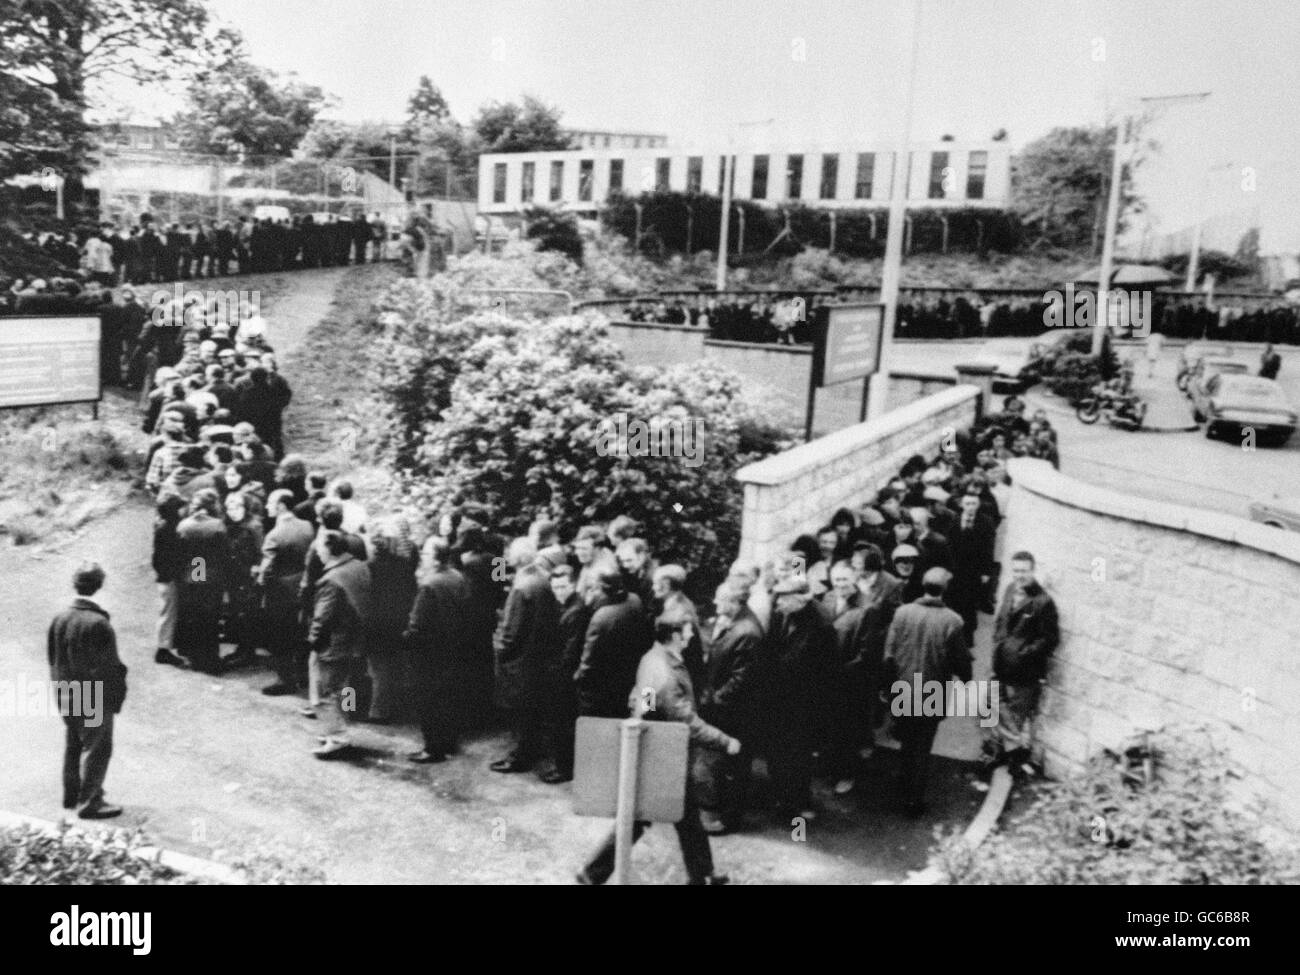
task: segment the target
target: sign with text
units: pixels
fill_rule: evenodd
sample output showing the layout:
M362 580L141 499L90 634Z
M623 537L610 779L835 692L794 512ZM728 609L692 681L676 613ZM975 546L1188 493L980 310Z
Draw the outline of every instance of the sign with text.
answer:
M681 722L648 721L641 736L634 819L655 822L679 822L683 816L689 752L689 727ZM576 723L573 801L575 815L614 818L617 808L622 719L580 717Z
M92 402L98 402L102 395L100 380L100 319L96 316L21 316L0 318L0 408Z
M853 304L825 306L826 320L814 348L813 378L815 386L822 387L864 378L878 371L884 316L884 305L876 303L857 303Z

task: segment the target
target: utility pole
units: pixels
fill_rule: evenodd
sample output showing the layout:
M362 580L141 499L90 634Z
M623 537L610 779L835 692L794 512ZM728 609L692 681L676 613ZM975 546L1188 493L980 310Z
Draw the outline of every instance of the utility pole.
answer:
M894 157L886 247L883 266L880 300L885 305L880 342L879 370L870 378L868 418L880 417L885 411L888 395L890 362L897 312L906 206L910 176L910 145L923 0L914 0L912 42L904 100L904 116L900 142Z
M723 158L723 194L722 198L719 243L715 281L715 290L720 293L726 289L727 263L727 253L729 245L729 222L732 197L732 189L733 171L732 154L730 150Z
M1203 226L1208 217L1206 213L1210 177L1212 173L1233 167L1234 163L1230 161L1206 170L1201 180L1200 193L1195 214L1197 221L1194 228L1185 286L1185 291L1192 292L1196 289L1198 275Z

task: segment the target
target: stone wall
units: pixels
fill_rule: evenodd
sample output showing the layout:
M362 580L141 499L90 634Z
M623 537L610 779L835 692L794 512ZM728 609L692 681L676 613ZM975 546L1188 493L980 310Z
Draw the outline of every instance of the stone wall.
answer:
M631 322L608 322L609 337L622 351L626 360L633 365L669 366L700 361L704 356L704 344L707 337L707 331L687 325Z
M1269 799L1289 829L1300 829L1300 551L1300 536L1231 516L1127 496L1065 477L1041 460L1011 460L1013 488L1007 515L1005 554L1024 548L1036 555L1040 578L1059 605L1063 638L1050 670L1038 733L1049 775L1067 772L1104 748L1117 746L1135 732L1160 728L1206 726L1239 767L1250 790Z
M878 490L912 454L933 454L947 431L964 429L974 422L978 389L971 386L958 386L891 411L881 417L843 429L741 469L736 476L745 489L740 557L761 561L787 548L797 535L817 529L838 507L859 505Z

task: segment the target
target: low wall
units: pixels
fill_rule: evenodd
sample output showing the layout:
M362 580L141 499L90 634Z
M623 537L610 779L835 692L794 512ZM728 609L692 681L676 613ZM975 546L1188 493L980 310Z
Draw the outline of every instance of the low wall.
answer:
M706 330L687 325L631 322L608 322L608 329L611 340L619 347L630 364L665 367L698 361L704 357L704 345L708 334Z
M915 453L933 453L947 431L964 429L974 421L979 389L963 385L932 395L868 421L854 425L740 469L735 475L745 489L740 557L760 561L787 549L797 535L817 530L839 506L855 507L870 497Z
M1050 669L1038 731L1049 773L1070 771L1104 748L1114 748L1135 732L1169 726L1206 726L1239 767L1248 790L1272 801L1284 826L1300 832L1300 567L1300 536L1223 514L1132 497L1066 478L1042 460L1016 459L1009 464L1013 487L1007 514L1005 553L1027 548L1037 557L1040 579L1059 604L1063 639Z

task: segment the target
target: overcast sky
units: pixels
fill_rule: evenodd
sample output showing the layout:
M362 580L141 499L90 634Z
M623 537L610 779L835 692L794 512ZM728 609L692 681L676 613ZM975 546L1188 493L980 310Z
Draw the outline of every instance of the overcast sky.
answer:
M486 101L514 99L526 91L559 106L571 126L664 132L676 143L721 147L737 123L773 118L769 126L742 129L741 140L815 144L861 139L888 142L899 137L913 0L350 0L210 0L210 7L246 35L254 60L324 87L339 99L333 115L346 119L399 119L419 74L429 73L462 121ZM1175 230L1192 222L1204 169L1231 162L1210 181L1210 211L1258 205L1264 216L1267 244L1300 250L1300 125L1300 1L1288 0L923 0L913 139L982 139L1005 126L1017 148L1054 126L1101 121L1109 107L1133 96L1212 90L1204 104L1168 108L1153 132L1163 144L1163 156L1148 168L1144 187L1160 230ZM1255 191L1241 189L1243 167L1254 169Z

